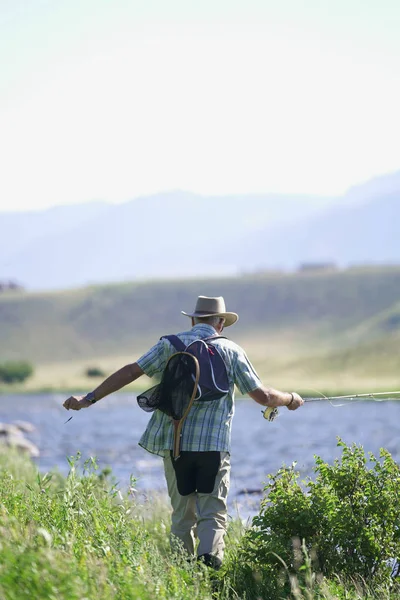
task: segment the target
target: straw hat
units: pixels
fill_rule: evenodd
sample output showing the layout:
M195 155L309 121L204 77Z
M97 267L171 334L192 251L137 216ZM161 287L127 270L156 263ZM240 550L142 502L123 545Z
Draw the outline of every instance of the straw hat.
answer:
M218 297L213 297L199 296L197 300L194 312L189 313L181 311L182 314L189 317L205 317L216 316L223 317L225 320L224 326L227 327L234 324L239 318L236 313L228 312L226 310L224 298L222 296Z

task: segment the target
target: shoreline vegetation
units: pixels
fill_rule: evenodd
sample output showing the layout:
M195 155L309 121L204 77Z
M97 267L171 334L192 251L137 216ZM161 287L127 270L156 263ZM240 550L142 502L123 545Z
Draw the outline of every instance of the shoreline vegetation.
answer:
M379 378L366 376L362 378L350 376L343 376L339 382L337 378L321 377L308 378L292 376L288 377L278 373L274 378L274 373L269 377L257 363L253 363L265 385L285 391L295 391L305 398L334 397L355 394L384 393L388 392L388 400L390 391L396 392L400 390L400 376L386 377ZM66 395L79 394L83 395L97 387L106 377L112 373L113 369L107 371L104 377L96 378L73 377L67 382L64 375L62 377L63 381L57 384L57 376L48 371L44 377L39 367L36 374L29 380L23 383L7 384L0 384L0 396L55 394ZM156 384L157 380L142 376L138 381L123 388L115 393L135 396ZM238 400L242 397L237 389L234 397ZM115 366L115 370L128 363L120 363L119 367ZM391 400L400 398L397 394Z
M304 348L300 348L299 340L293 343L274 340L263 347L259 340L249 338L241 342L264 384L282 390L299 392L303 397L335 396L376 392L398 391L400 387L400 368L395 361L390 368L382 366L386 357L378 353L375 359L375 368L370 367L370 359L364 361L363 356L359 355L359 362L354 357L354 364L340 363L336 365L328 359L323 360L323 351L314 357L301 358ZM94 389L109 375L123 366L135 361L147 348L143 346L129 356L118 356L98 357L94 356L92 360L82 359L35 365L33 375L23 382L10 384L0 383L0 395L53 393L58 394L84 394ZM118 393L137 394L153 386L157 380L142 376L139 380L121 389ZM95 369L101 372L101 376L87 377L88 369ZM396 361L400 359L400 355L396 355Z
M400 550L397 533L399 468L382 449L380 460L372 457L369 470L361 447L348 447L339 440L343 453L341 459L331 466L316 458L316 483L305 493L300 488L293 468L284 468L270 475L258 516L250 523L244 524L238 517L229 519L225 560L221 571L215 572L181 553L173 554L169 547L170 508L157 497L139 501L133 475L127 490L119 489L110 470L99 472L95 458L85 459L79 455L68 457L69 473L66 478L57 472L40 474L31 459L10 450L0 453L0 597L10 600L53 600L115 600L120 599L155 600L254 600L262 598L277 600L395 600L400 594L395 560ZM343 555L339 546L350 550ZM386 489L382 494L381 481Z
M283 367L269 369L257 359L252 362L265 385L286 391L296 391L305 398L329 397L356 394L382 393L400 391L400 378L399 374L377 376L373 373L365 373L362 377L348 372L334 374L313 372L311 363L306 373L286 372ZM89 361L48 365L38 365L32 377L21 383L6 384L0 382L0 396L4 395L75 394L84 394L94 389L109 375L130 362L126 360L118 360L113 357L108 360L108 368L106 360L98 361L104 374L100 377L87 377L84 373ZM142 376L139 380L120 389L118 394L130 394L134 396L153 386L157 380ZM236 399L241 398L240 393L236 390ZM251 351L247 354L251 357Z
M0 396L33 396L49 394L65 395L67 397L70 395L84 395L95 386L89 386L85 388L72 388L68 389L47 387L27 390L22 387L16 386L12 388L0 388ZM345 388L343 389L337 389L321 390L319 394L309 392L309 390L296 389L292 390L295 391L305 398L312 398L324 400L324 399L335 398L342 396L355 396L361 394L369 394L372 390L365 388L366 389L359 388L350 390ZM393 397L390 396L391 391L386 388L373 389L373 392L387 395L379 401L400 401L400 396L397 395ZM147 389L147 387L140 387L130 388L128 386L115 393L120 394L130 395L134 397L138 394ZM366 402L371 401L376 401L371 397L365 397L361 399ZM243 396L237 395L235 400L243 400ZM393 393L398 390L392 389Z

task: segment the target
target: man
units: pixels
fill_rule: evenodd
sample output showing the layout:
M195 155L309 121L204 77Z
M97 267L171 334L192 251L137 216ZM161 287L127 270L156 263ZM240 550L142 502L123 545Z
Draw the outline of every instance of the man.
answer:
M212 341L226 364L229 383L229 392L219 400L195 401L183 425L180 458L175 462L171 455L173 444L173 428L171 419L158 409L154 412L139 442L141 446L150 452L163 457L165 475L172 508L171 542L178 541L191 556L195 553L195 537L198 538L197 555L207 565L217 569L221 567L224 551L224 539L227 522L227 501L230 477L230 447L232 419L234 414L234 390L235 384L242 395L247 394L260 405L267 407L287 406L288 410L297 410L305 401L296 393L283 392L263 386L255 370L241 347L226 338L220 337ZM92 392L83 397L72 396L63 403L66 409L78 410L89 407L94 403L134 381L144 374L150 377L162 374L169 357L176 351L168 339L162 339L134 363L127 365L110 376ZM192 328L177 335L186 346L195 340L221 335L224 328L233 325L238 319L238 314L226 311L224 298L199 296L193 312L180 312L191 318Z

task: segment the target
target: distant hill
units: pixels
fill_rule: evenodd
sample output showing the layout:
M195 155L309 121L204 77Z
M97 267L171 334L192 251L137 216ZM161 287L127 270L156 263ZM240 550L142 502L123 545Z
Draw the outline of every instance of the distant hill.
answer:
M370 199L374 199L380 196L385 196L400 192L400 171L399 171L379 176L372 179L362 184L351 187L346 195L345 199L350 200L355 200L364 202Z
M16 279L29 289L61 289L96 283L160 277L198 276L220 273L236 273L238 268L230 258L231 251L239 237L269 225L279 226L304 216L317 213L330 200L303 196L261 195L206 197L184 192L170 192L135 199L119 206L101 203L58 208L34 213L0 213L0 230L5 233L0 238L0 279Z
M228 333L238 340L259 340L266 347L269 339L299 337L306 342L302 352L310 356L318 348L336 349L362 344L400 330L398 306L400 295L400 267L382 269L351 269L339 272L252 276L130 283L118 285L96 286L63 292L45 293L11 293L0 295L0 360L22 358L37 362L47 362L114 355L132 354L141 346L155 342L161 335L190 326L190 321L181 315L179 311L191 309L198 294L225 296L228 309L239 313L240 321Z
M294 224L288 224L284 229L267 227L253 235L246 235L241 238L233 249L233 260L243 269L248 265L255 264L260 268L295 268L301 263L333 262L342 267L357 264L400 264L400 188L399 191L376 196L365 201L358 200L329 207L323 214L300 219Z
M396 264L400 262L400 172L377 178L353 188L344 196L336 199L291 195L252 195L209 197L178 191L137 198L120 205L101 203L65 207L32 213L0 213L0 280L13 279L30 290L63 289L91 284L160 278L223 276L269 270L293 270L303 263L333 263L341 267L357 264Z
M6 264L12 257L23 256L35 241L55 235L60 235L72 230L79 224L84 224L106 211L110 207L106 203L98 202L77 205L56 207L41 211L15 212L0 212L0 265Z
M280 389L308 390L308 394L318 391L341 393L396 389L400 388L400 308L400 267L362 268L333 271L306 271L293 274L256 274L237 277L145 281L93 286L67 291L30 293L7 291L0 295L0 363L7 360L27 360L35 365L35 373L23 390L89 390L100 381L87 378L85 374L88 367L99 367L106 375L134 360L159 339L161 335L190 327L190 321L179 312L191 309L198 294L225 296L228 310L237 311L240 316L239 323L225 332L228 337L243 345L264 382ZM138 385L148 387L149 381L142 377Z

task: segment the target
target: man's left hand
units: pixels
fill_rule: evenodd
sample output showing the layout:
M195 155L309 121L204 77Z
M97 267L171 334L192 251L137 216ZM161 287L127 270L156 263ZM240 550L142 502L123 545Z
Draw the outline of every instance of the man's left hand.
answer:
M289 406L288 404L287 406L288 410L294 411L304 404L304 400L303 399L298 393L294 392L292 394L292 401Z
M63 407L67 410L81 410L82 408L86 408L92 405L91 401L85 400L85 396L71 396L63 403Z

